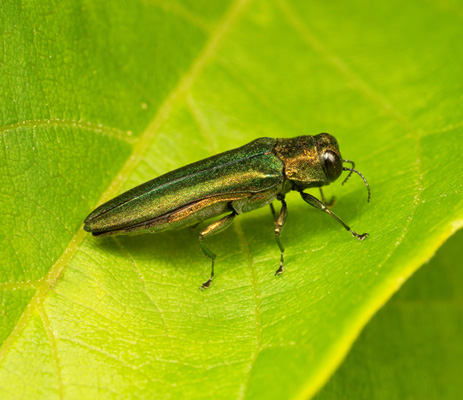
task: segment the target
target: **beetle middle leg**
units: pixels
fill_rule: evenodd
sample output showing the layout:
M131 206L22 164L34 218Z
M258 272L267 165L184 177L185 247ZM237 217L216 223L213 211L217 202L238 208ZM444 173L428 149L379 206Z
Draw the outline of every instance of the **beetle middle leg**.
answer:
M271 202L270 207L274 218L275 228L275 235L276 241L280 249L281 254L280 261L280 265L279 269L275 273L276 276L282 273L284 269L284 253L285 249L280 239L280 235L283 230L287 217L287 205L284 197L280 196L277 200L281 201L282 205L279 215L276 214L273 204Z
M333 196L327 201L324 195L322 188L320 187L319 189L322 201L325 205L327 208L331 208L334 206L336 199L336 198L337 197Z
M210 278L206 282L201 285L201 290L208 288L211 284L214 276L214 263L216 256L203 242L204 238L209 237L222 231L226 229L232 223L234 219L237 214L233 211L232 213L211 224L206 228L200 232L199 239L201 247L205 255L212 260L211 271Z
M301 192L300 193L304 201L306 201L310 205L318 209L327 213L337 221L356 238L362 241L368 236L368 233L359 234L355 232L346 224L333 212L322 202L313 196L307 193Z

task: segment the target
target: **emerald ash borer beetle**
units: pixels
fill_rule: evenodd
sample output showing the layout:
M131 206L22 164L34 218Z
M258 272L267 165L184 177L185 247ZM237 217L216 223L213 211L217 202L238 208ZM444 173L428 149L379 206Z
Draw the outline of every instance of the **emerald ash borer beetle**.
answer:
M326 202L321 187L337 180L343 171L350 171L343 185L355 171L364 181L370 198L370 188L364 176L356 170L353 161L342 159L336 139L326 132L313 136L309 135L286 139L259 138L241 147L218 154L167 173L132 189L120 195L95 209L85 220L84 229L96 236L150 232L159 232L171 229L181 229L221 215L227 214L209 225L199 233L199 241L203 252L212 262L210 278L202 284L201 289L209 287L214 275L214 262L217 256L204 244L204 239L225 230L237 215L270 205L275 225L275 237L281 253L280 264L275 276L282 273L284 262L283 255L285 249L280 239L287 217L287 206L284 196L291 190L298 191L305 202L331 216L355 237L363 241L369 234L357 234L334 213L329 208L330 204ZM321 200L303 191L314 187L320 187ZM273 200L281 201L281 209L278 215L272 205ZM351 167L347 167L342 164L347 162Z

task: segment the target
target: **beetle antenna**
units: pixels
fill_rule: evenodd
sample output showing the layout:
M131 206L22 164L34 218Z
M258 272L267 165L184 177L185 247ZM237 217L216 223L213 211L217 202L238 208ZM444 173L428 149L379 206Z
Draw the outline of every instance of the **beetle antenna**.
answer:
M343 159L345 160L341 160L346 163L350 163L352 167L350 168L354 169L355 167L355 162L347 159ZM346 178L342 183L343 186L351 176L353 172L354 171L351 171Z
M350 171L349 175L347 177L342 183L344 186L344 184L352 174L354 172L358 174L363 180L367 188L368 193L368 197L367 202L369 202L371 197L370 188L368 183L365 177L358 171L353 168L351 168L343 167L343 170L346 171ZM343 161L347 162L351 162L353 165L354 167L354 163L350 161L346 160Z

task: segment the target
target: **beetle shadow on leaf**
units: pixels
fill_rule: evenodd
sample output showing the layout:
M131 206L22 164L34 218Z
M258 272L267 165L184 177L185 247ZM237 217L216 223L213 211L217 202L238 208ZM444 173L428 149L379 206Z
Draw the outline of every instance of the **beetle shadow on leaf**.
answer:
M153 234L147 232L134 235L120 235L101 238L98 246L113 254L119 256L127 256L127 252L130 256L140 260L155 260L168 262L171 258L181 259L187 255L191 256L194 252L195 245L199 247L196 234L187 228L182 230L162 232Z
M211 262L204 254L199 243L199 233L209 225L221 217L205 221L194 227L156 233L142 233L134 235L120 235L97 238L99 248L113 256L123 258L130 257L139 264L173 267L177 269L190 268L193 264L201 267L195 272L206 275ZM266 213L259 215L252 213L237 216L233 224L223 232L206 239L206 244L217 256L217 264L223 263L225 259L242 252L242 246L234 225L243 223L244 239L249 243L259 244L261 241L275 247L273 230L274 226L269 208Z
M204 256L198 241L199 233L215 220L208 220L195 227L152 234L148 233L142 233L135 235L121 235L105 237L98 239L98 247L117 257L125 258L130 256L138 263L148 266L164 266L168 269L174 268L180 270L196 265L200 265L201 269L195 271L202 274L206 271L210 261ZM268 206L250 213L237 216L235 221L230 228L206 240L206 244L217 256L217 264L232 254L242 253L243 245L237 235L237 229L233 225L241 224L243 235L241 239L246 241L246 247L253 257L258 257L264 253L272 253L278 260L279 252L274 237L274 225L272 215ZM288 219L282 238L283 243L289 247L297 247L302 238L311 238L308 243L314 243L321 232L328 234L342 233L343 229L337 222L324 213L309 206L301 199L291 196L288 206ZM348 225L355 220L357 215L362 213L365 206L360 203L358 190L339 198L333 209ZM276 213L280 211L280 202L275 202Z
M353 220L357 218L366 212L371 205L366 201L366 196L361 189L357 190L354 190L348 193L343 194L338 196L335 204L332 210L342 219L349 225L349 220Z

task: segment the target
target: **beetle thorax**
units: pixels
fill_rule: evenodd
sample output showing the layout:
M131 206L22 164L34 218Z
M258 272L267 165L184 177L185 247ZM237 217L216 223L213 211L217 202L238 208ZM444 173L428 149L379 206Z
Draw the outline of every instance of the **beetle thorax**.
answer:
M299 188L317 187L328 184L326 177L319 159L319 153L317 147L317 143L314 136L306 135L288 139L277 139L277 143L274 149L275 153L284 165L285 171L285 177L290 180Z

